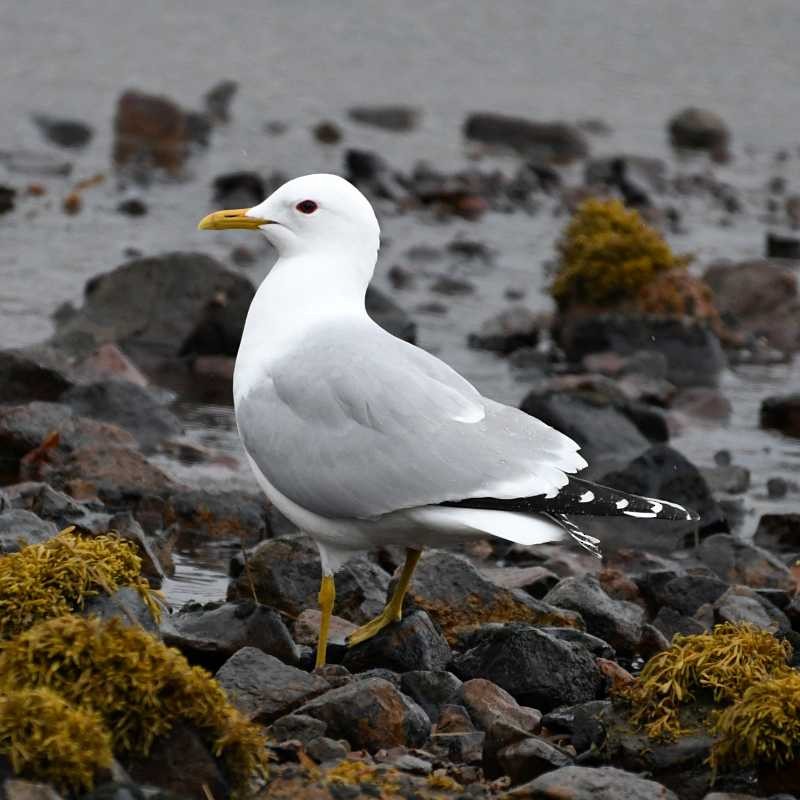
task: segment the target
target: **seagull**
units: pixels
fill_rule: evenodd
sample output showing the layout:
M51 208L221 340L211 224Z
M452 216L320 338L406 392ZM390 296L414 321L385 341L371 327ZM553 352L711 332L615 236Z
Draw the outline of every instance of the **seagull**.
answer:
M235 417L246 457L262 490L276 508L318 544L322 568L319 600L321 619L315 666L323 666L335 596L334 572L355 554L387 545L404 545L407 556L394 590L382 613L350 634L348 646L363 642L401 618L403 601L422 549L488 535L529 546L570 537L599 557L599 540L583 532L575 517L621 515L641 519L696 520L698 516L675 503L623 493L573 476L587 465L575 441L530 415L482 395L471 383L434 355L386 332L365 311L365 294L376 265L381 230L368 198L343 178L325 173L293 178L253 208L217 211L199 221L200 230L258 229L277 250L278 260L258 288L248 312L232 378Z

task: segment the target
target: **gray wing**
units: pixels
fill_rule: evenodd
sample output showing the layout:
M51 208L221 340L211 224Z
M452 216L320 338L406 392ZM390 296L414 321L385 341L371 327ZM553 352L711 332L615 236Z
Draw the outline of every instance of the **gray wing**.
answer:
M272 485L299 505L322 516L371 518L402 509L476 497L510 498L555 493L567 480L565 472L574 472L586 465L572 440L522 411L483 398L475 388L439 359L371 325L358 326L351 324L320 329L271 366L237 402L236 417L245 448Z

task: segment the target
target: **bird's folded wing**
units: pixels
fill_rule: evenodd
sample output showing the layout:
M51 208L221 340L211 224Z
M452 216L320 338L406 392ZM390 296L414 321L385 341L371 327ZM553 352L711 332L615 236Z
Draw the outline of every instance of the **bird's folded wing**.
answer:
M387 334L375 326L363 330L331 329L310 337L274 364L237 404L237 421L246 449L270 483L297 504L322 516L372 518L397 510L474 497L525 497L554 493L567 482L566 474L586 466L574 441L525 413L482 397L473 386L437 358Z

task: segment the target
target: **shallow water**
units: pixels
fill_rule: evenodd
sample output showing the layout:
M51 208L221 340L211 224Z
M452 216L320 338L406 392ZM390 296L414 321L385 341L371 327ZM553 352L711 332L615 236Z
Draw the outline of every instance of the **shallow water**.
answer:
M226 261L236 244L259 248L256 236L197 233L196 220L211 208L210 181L221 172L243 168L292 174L341 168L342 149L315 144L309 127L325 117L343 125L346 146L374 148L401 169L421 158L444 170L470 163L459 133L465 114L472 110L497 110L544 119L602 117L615 132L591 139L594 153L625 151L667 157L664 122L675 110L690 104L713 108L727 120L734 134L735 162L712 172L741 190L747 210L729 225L720 211L701 199L680 199L686 231L669 237L676 250L696 253L696 270L718 258L742 259L763 253L765 186L771 175L785 176L790 190L800 190L799 142L800 97L795 89L800 67L800 8L794 0L641 3L637 0L511 0L497 4L463 4L453 0L363 3L244 0L232 5L202 0L183 4L34 0L0 5L0 107L3 111L0 151L25 148L65 155L42 144L28 116L36 110L76 117L95 126L96 138L85 152L65 157L74 164L71 178L45 178L46 198L21 197L16 212L0 217L0 347L27 345L51 333L50 314L64 301L79 302L85 280L122 262L127 247L146 254L175 249L200 249ZM494 254L491 266L445 259L418 265L416 287L392 295L415 315L421 344L441 355L492 397L517 404L527 389L503 360L465 347L467 333L506 304L505 289L523 290L528 307L547 310L545 263L564 220L546 202L538 214L489 214L480 221L440 223L379 207L385 240L375 281L385 289L390 265L410 263L405 251L418 244L441 248L458 237L487 243ZM121 191L109 171L112 114L117 96L128 87L168 94L187 106L197 105L204 91L224 77L241 83L231 125L214 133L211 148L191 161L192 181L129 191L147 201L149 215L134 219L114 213ZM800 370L791 366L739 369L723 380L735 411L727 426L689 424L673 443L699 465L711 465L714 451L725 448L754 473L744 532L751 531L764 509L797 507L797 495L779 503L763 498L766 478L798 474L800 445L757 429L758 407L764 395L800 389ZM209 599L224 593L227 550L202 546L178 556L178 576L166 586L172 600ZM348 123L344 110L354 103L408 102L423 112L420 128L405 136ZM222 453L239 454L229 408L184 408L190 438ZM179 479L196 485L256 488L246 466L187 467L165 460L164 465ZM429 286L442 273L468 278L477 288L473 295L445 298L445 315L415 310L434 299ZM74 218L63 215L60 202L75 181L100 172L109 179L84 193L85 209ZM8 173L0 163L0 182L23 187L33 178ZM246 272L257 282L269 266L270 253L262 248L263 262ZM289 125L285 135L267 136L263 124L278 120ZM682 166L688 172L713 169L696 161ZM488 162L511 172L514 161L499 159ZM577 184L580 168L565 172L566 181ZM776 150L787 150L789 161L775 162Z

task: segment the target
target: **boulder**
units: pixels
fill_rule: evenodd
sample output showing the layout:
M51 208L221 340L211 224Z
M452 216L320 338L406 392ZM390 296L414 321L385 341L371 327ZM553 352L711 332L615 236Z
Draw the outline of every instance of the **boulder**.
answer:
M306 715L293 713L276 719L270 727L270 733L273 739L278 742L290 740L296 740L304 743L324 735L327 728L326 724L322 721Z
M771 551L777 551L783 553L793 553L800 552L800 513L777 513L775 514L764 514L760 519L753 540L756 545Z
M778 430L785 435L795 438L800 438L800 393L790 395L769 397L762 401L760 412L760 424L762 428Z
M569 734L571 744L579 755L593 747L600 747L604 742L606 735L605 727L607 718L612 710L612 702L608 700L594 700L572 706L562 707L542 716L542 728L551 733Z
M0 553L4 554L18 551L22 547L29 544L39 544L51 538L58 532L58 528L53 522L44 520L32 512L22 509L7 509L0 512Z
M163 528L175 526L178 535L188 540L194 537L223 541L227 540L248 543L260 541L274 533L269 522L269 503L262 494L254 494L237 490L222 491L198 489L180 489L167 496L163 511Z
M675 634L688 635L700 634L706 632L706 627L698 621L692 617L684 615L672 608L665 606L660 609L653 621L653 625L662 633L667 640L671 642Z
M738 540L728 534L716 534L702 541L697 551L697 556L723 580L729 583L742 584L755 588L778 588L793 594L796 588L795 580L790 571L780 560L764 549Z
M596 578L590 575L563 578L543 599L555 606L579 612L586 623L588 632L603 639L619 652L625 655L632 655L637 651L642 635L642 626L644 622L644 612L641 607L631 602L614 600L607 595Z
M515 305L503 310L484 322L476 333L469 334L468 343L471 348L493 351L506 355L524 347L534 347L538 344L542 329L547 324L542 316L520 305Z
M566 752L542 738L531 736L520 740L501 749L497 754L497 758L502 771L509 776L513 784L529 781L549 771L572 765L573 760Z
M768 600L760 596L753 590L745 586L733 586L724 593L714 604L714 617L716 623L747 623L764 630L772 631L784 636L790 632L792 627L788 617Z
M404 673L401 678L401 687L402 691L420 705L431 720L438 719L442 706L447 705L461 704L463 700L462 682L453 674L444 670L413 670Z
M55 117L48 114L34 114L33 120L44 138L49 142L58 146L70 149L79 149L85 147L90 141L93 135L93 129L82 121L71 119Z
M655 603L672 609L686 616L692 616L703 604L713 604L728 589L728 583L710 575L690 574L675 577L666 582L663 586L655 587L654 597Z
M578 629L560 627L540 626L540 630L562 641L578 645L583 648L593 656L599 658L612 659L616 659L616 652L612 646L604 640L598 637Z
M228 695L232 703L250 719L263 724L268 724L286 715L310 699L330 689L328 682L319 676L293 667L255 647L242 647L231 656L216 673L216 679Z
M401 746L417 747L423 744L431 733L430 721L424 711L412 700L400 692L388 681L378 678L370 678L360 681L355 681L327 692L301 706L297 713L316 718L326 723L326 735L347 740L353 749L363 749L373 752L382 748Z
M473 646L464 653L455 657L452 666L455 673L465 681L475 678L485 678L509 692L520 703L547 711L560 705L577 703L597 698L604 681L593 657L581 646L563 641L537 628L519 623L513 623L503 626L490 626L484 635L473 636Z
M150 610L145 603L140 593L134 587L122 587L110 595L101 594L87 600L82 610L82 614L105 620L116 619L129 626L140 627L149 632L158 635L159 627Z
M675 148L706 151L720 159L725 160L729 148L730 134L727 126L722 118L716 113L706 109L690 107L677 113L669 120L668 129L671 143Z
M384 105L382 106L355 106L348 109L348 115L352 120L361 124L394 132L408 132L416 126L419 116L418 110L408 106L400 105Z
M509 148L527 156L536 161L547 163L568 163L586 157L590 151L586 138L578 128L569 124L560 122L537 122L522 118L487 112L469 114L464 125L464 134L467 139L489 145L497 145Z
M35 354L21 351L6 350L0 352L0 403L22 404L34 401L56 401L73 383L62 370L49 363L48 359L40 357Z

